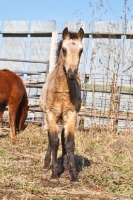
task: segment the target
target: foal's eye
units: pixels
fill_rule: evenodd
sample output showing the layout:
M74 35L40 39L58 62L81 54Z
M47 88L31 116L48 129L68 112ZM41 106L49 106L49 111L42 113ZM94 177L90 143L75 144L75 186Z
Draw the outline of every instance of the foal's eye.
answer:
M83 51L83 49L81 49L79 53L80 57Z
M67 53L67 52L65 48L62 48L63 55L66 55Z

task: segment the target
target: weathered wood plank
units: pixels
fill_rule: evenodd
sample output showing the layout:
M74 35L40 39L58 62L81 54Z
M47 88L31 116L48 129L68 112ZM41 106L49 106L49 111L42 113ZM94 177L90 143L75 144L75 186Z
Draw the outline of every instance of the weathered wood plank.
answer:
M31 26L31 32L42 31L47 31L51 32L51 34L47 34L41 35L43 34L37 35L31 35L30 38L29 57L30 61L31 60L35 59L33 60L45 61L49 61L50 52L50 48L51 42L52 31L55 31L56 27L55 21L32 21ZM41 64L33 63L28 65L28 70L31 71L42 71L47 70L48 66L47 64ZM45 81L45 74L43 73L40 75L35 75L31 76L32 78L35 77L38 79L43 79L44 83Z
M29 21L4 21L4 25L3 29L5 33L6 34L3 34L2 41L2 47L1 54L1 58L18 59L25 59L26 55L27 39L27 35L23 34L19 35L15 34L11 36L7 34L6 33L7 32L23 32L28 31L28 29ZM6 68L12 70L24 70L24 63L19 63L15 62L15 63L11 61L0 61L0 68Z
M29 56L29 60L48 61L49 61L50 54L51 40L53 30L54 32L56 28L56 26L55 21L51 21L32 21L31 24L31 29L30 31L34 33L35 32L51 32L51 33L47 34L31 34L30 37ZM25 81L25 82L27 89L28 95L40 95L40 92L46 77L46 73L44 73L44 71L46 72L48 68L48 64L34 63L30 63L28 66L29 73L30 72L41 72L42 70L42 73L37 75L29 75ZM31 99L29 99L29 103L32 105L39 105L39 100ZM30 84L32 83L37 83L34 85ZM43 84L38 84L40 82Z
M106 33L110 33L110 32L114 33L121 32L122 30L122 21L93 21L92 28L92 32L96 32L99 33L97 32L102 33L100 32Z
M92 58L91 69L92 67L91 73L94 73L95 75L95 83L100 83L105 82L110 83L112 79L112 74L115 73L116 73L118 67L119 67L121 51L121 37L119 36L115 36L103 35L100 34L93 36L92 43ZM118 21L94 21L93 23L93 27L92 31L95 32L105 32L107 33L111 31L112 32L122 31L122 23Z
M133 21L129 21L127 24L127 31L131 33L131 35L127 36L126 37L124 49L124 54L125 54L124 58L123 71L123 79L122 84L125 85L131 86L133 82L133 35L132 37L133 29Z
M35 32L51 32L56 30L56 22L53 20L41 20L43 21L39 20L37 21L32 21L31 28L31 30L30 31L34 33Z
M7 32L14 33L18 33L16 32L20 33L18 32L25 33L23 32L28 31L29 21L19 20L20 21L16 20L18 21L12 20L5 20L4 23L3 31L6 33L6 32L9 33Z

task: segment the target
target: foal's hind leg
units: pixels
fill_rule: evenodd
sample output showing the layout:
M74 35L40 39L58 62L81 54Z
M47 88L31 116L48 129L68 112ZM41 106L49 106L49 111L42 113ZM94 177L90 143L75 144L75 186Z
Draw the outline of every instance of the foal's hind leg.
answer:
M74 156L74 149L75 145L74 138L74 132L77 119L77 115L76 111L71 111L69 110L63 117L65 124L65 144L66 152L68 156L69 164L69 172L71 177L71 181L73 182L78 181L78 178L75 165Z
M58 169L57 154L59 143L59 141L57 129L57 120L55 115L53 114L55 113L53 113L49 111L49 112L46 113L46 116L49 129L49 144L50 146L48 148L49 152L51 151L52 157L52 172L51 179L57 179L58 177ZM48 158L46 153L45 161L46 159L48 162ZM49 153L47 154L49 155Z

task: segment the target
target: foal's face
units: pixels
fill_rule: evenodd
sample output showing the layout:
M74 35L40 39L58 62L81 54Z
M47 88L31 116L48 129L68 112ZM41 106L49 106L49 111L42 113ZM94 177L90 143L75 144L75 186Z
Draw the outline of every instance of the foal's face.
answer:
M82 40L84 34L83 29L79 29L81 30L79 32L75 34L71 33L69 33L67 28L65 28L63 32L63 37L62 50L61 48L63 60L64 64L63 63L64 70L66 73L69 80L74 80L76 78L78 71L78 67L81 55L83 51Z

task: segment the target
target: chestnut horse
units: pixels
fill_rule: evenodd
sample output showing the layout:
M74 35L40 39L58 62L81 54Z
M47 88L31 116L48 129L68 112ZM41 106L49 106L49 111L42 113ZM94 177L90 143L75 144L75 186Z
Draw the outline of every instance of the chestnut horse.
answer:
M78 76L78 67L81 55L83 51L82 40L84 35L84 31L81 27L78 33L69 32L67 27L65 28L62 35L64 37L60 46L59 53L57 61L57 65L53 71L47 75L46 82L43 87L40 98L40 106L43 111L46 112L46 119L48 127L48 134L49 142L44 165L45 168L49 168L51 160L51 153L52 155L52 172L51 179L58 179L58 172L57 153L59 144L58 131L58 123L61 119L64 125L61 135L62 139L62 159L63 169L68 169L71 177L71 181L78 181L78 178L75 165L74 156L74 145L75 147L74 138L74 132L77 119L77 114L81 106L81 89L80 80Z
M22 80L19 76L12 72L6 69L2 69L4 70L0 70L0 121L2 121L2 117L6 106L8 106L9 115L10 129L11 134L11 138L14 144L16 141L15 137L17 129L19 131L22 130L25 120L26 119L29 107L28 104L28 100L26 90L24 84Z

